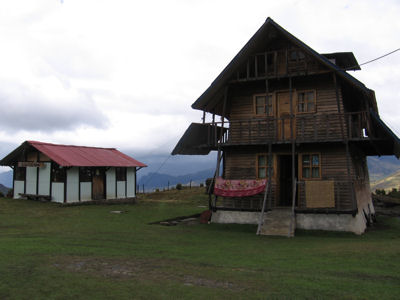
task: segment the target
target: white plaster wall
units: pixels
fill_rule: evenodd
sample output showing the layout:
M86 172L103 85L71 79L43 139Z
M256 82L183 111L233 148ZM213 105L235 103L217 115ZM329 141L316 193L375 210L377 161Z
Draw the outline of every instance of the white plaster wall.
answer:
M81 201L88 201L92 200L92 183L90 182L81 182L80 184L81 188L80 186L81 197Z
M74 167L67 170L67 180L66 178L67 186L67 196L66 194L67 201L65 201L69 203L72 202L79 202L79 171L78 167Z
M124 181L117 181L117 198L124 198L126 197L125 188L126 182Z
M52 201L62 203L64 202L64 183L56 182L52 182L52 191L51 198L52 196Z
M135 193L136 188L135 183L135 168L127 168L127 197L134 197L136 196Z
M15 199L19 199L20 197L19 193L24 193L24 183L26 182L22 181L19 181L15 180L14 183L14 191L13 191L14 193L13 198Z
M39 168L38 192L41 195L50 195L50 178L51 168L51 164L50 162L46 162L45 164L44 162L44 166Z
M37 167L26 167L26 194L35 194L37 193L36 189L37 185Z
M107 196L106 194L106 199L115 199L116 197L116 172L115 168L110 168L106 173L106 190Z

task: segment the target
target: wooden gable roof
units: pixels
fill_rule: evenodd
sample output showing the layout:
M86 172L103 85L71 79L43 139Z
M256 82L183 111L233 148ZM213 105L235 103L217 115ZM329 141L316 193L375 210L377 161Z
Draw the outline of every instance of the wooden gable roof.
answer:
M295 46L301 49L306 53L311 56L322 65L336 74L341 80L355 88L365 96L367 100L371 101L371 106L376 109L376 105L369 89L361 82L346 72L340 65L343 64L348 68L357 69L358 64L354 56L348 52L328 54L324 55L317 52L287 31L269 17L265 22L232 60L197 100L192 104L192 108L222 115L222 107L217 105L222 102L224 90L230 80L235 73L247 60L249 56L264 48L264 50L266 45L276 42L277 36L281 36L287 39ZM329 60L334 57L338 57L341 62L338 66ZM348 66L354 62L356 66Z

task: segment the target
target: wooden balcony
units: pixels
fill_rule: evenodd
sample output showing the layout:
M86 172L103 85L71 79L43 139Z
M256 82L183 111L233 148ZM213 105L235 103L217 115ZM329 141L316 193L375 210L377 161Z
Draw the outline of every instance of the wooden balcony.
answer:
M346 139L350 141L368 140L370 137L368 136L370 125L369 116L367 112L353 112L355 113L317 114L299 114L294 116L257 118L245 120L234 120L224 123L224 134L220 137L214 132L222 125L220 121L209 125L208 142L210 146L223 145L261 145L271 143L289 143L293 141L297 143L324 142L329 142L342 141Z

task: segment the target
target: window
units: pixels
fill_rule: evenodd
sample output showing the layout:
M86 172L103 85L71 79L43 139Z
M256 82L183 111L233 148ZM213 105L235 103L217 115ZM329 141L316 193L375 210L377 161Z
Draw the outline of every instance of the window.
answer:
M26 177L26 168L24 167L15 167L15 180L21 181L25 181Z
M54 164L52 168L52 182L65 182L66 176L66 169L58 165Z
M290 50L289 59L292 61L301 61L305 59L305 56L303 52L299 50L292 50L291 52Z
M124 167L117 167L116 170L116 180L119 181L126 181L126 168Z
M321 169L320 158L320 154L302 154L301 157L301 165L302 179L317 179L321 178Z
M315 91L301 91L297 93L297 111L300 113L308 113L315 112L316 110L316 100Z
M86 167L80 167L79 170L79 178L80 182L92 182L92 170L90 168Z
M268 177L268 166L269 168L268 160L268 154L258 154L257 157L257 178L263 179ZM273 174L273 162L272 160L270 164L271 170L271 177Z
M255 95L254 98L254 102L256 115L263 115L272 116L273 114L273 100L272 94L268 94L268 99L265 94L261 95Z

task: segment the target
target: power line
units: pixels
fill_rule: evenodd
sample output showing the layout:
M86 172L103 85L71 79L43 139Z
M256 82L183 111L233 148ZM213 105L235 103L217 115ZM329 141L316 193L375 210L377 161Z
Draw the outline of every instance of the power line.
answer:
M379 57L366 62L361 64L359 64L359 66L367 64L380 59L387 56L392 54L400 50L400 48L396 49L390 52Z
M162 163L159 167L153 174L144 184L145 185L147 185L153 178L156 173L162 168L172 155L170 153L168 156Z
M376 58L363 63L358 65L359 66L360 66L371 63L372 62L376 61L380 59L390 55L400 50L400 48L398 48L388 53ZM356 67L358 66L354 66L350 68L348 68L346 69L351 69L355 67Z

